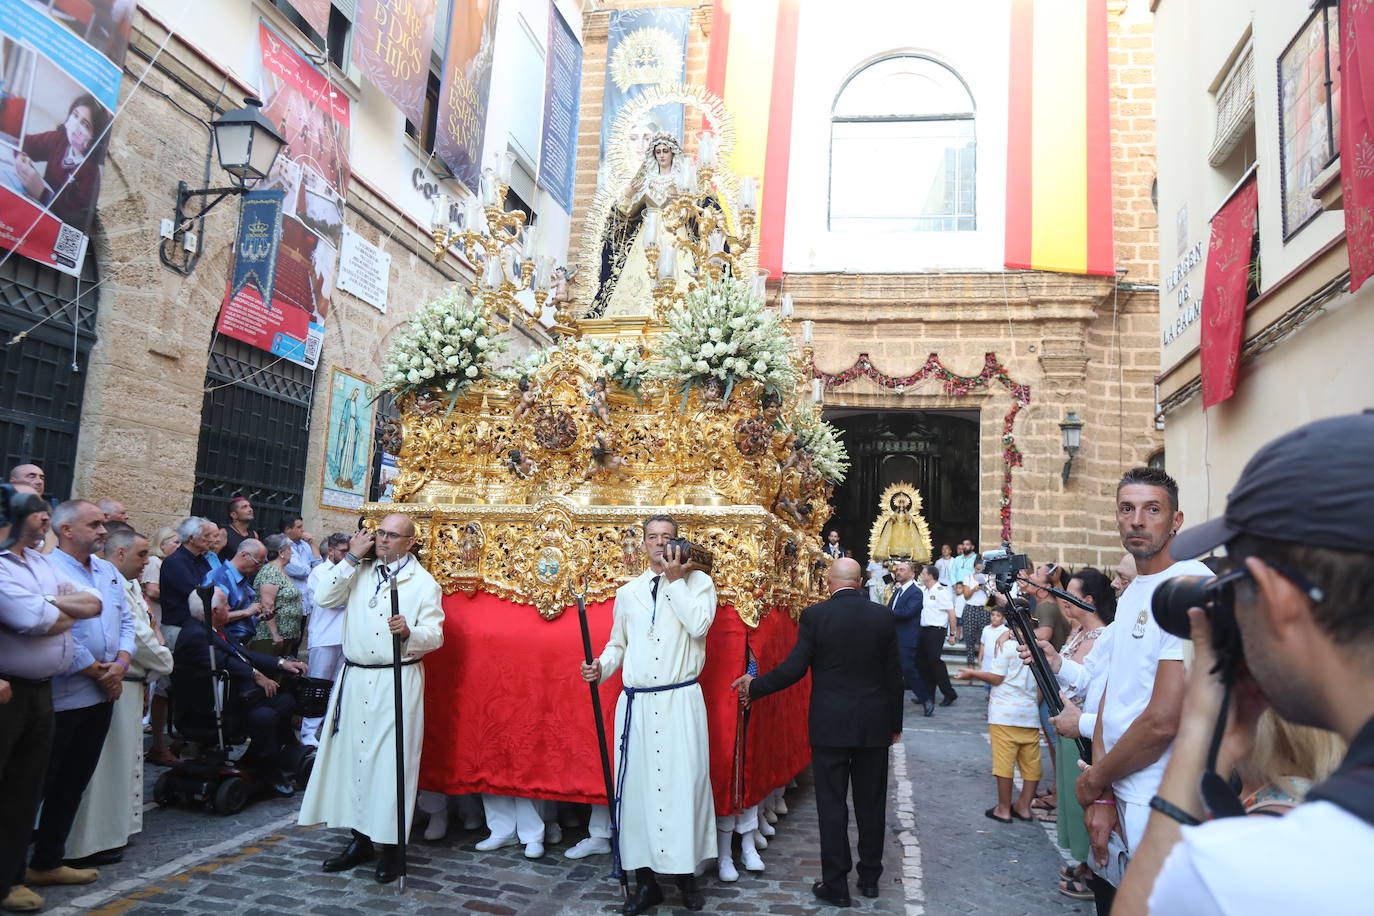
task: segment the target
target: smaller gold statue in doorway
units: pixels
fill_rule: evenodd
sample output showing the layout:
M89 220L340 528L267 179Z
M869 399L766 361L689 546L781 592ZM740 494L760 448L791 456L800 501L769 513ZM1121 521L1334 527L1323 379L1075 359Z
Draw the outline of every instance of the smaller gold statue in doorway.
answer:
M870 559L880 562L898 559L910 559L922 563L928 562L931 555L930 535L928 525L920 513L922 502L920 494L914 485L907 483L897 483L888 487L882 494L879 501L879 514L871 529L869 548Z

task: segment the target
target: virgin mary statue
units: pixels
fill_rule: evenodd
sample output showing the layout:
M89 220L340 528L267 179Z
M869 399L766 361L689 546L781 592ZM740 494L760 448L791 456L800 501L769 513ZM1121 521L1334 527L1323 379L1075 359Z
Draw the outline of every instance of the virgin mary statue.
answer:
M654 265L652 276L645 249L647 245L668 243L664 238L648 238L649 231L661 232L661 221L657 215L670 198L681 189L689 189L694 185L680 142L668 133L657 133L648 142L643 161L624 191L612 206L603 231L599 283L589 317L637 316L650 314L652 307L652 290L660 265ZM672 264L675 252L667 255L664 263ZM681 277L682 271L674 270L674 275Z

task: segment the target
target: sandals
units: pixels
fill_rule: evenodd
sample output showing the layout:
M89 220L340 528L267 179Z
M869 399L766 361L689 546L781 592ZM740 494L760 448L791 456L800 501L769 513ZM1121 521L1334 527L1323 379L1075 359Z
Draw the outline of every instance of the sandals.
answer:
M1058 881L1058 890L1064 896L1079 900L1094 900L1094 895L1084 880L1076 878Z
M1011 824L1014 820L1011 818L1004 818L995 814L995 807L987 809L984 813L985 817L1003 824Z
M1010 809L1011 817L1016 820L1027 821L1035 820L1034 816L1023 816L1018 813L1014 806Z
M1056 801L1050 796L1036 796L1033 800L1031 806L1034 808L1044 810L1054 810L1056 807Z

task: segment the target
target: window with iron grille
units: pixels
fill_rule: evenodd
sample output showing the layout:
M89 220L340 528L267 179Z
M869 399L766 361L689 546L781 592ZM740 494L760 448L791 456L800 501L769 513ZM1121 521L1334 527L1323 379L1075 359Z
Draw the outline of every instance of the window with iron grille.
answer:
M229 499L239 495L249 498L256 511L253 526L264 534L276 532L281 522L302 511L313 375L310 370L220 334L212 345L207 372L191 512L227 525Z
M65 275L46 265L0 251L0 337L5 343L20 332L26 335L15 345L0 345L0 448L3 452L4 473L16 464L31 463L42 467L46 475L45 495L58 499L71 498L74 478L78 436L89 352L94 344L98 293L92 290L97 281L93 255L86 258L81 279Z

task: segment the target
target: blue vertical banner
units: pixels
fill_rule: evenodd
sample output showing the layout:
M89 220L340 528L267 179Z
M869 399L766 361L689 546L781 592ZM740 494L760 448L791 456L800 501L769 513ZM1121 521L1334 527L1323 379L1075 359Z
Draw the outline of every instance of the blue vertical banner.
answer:
M282 208L285 192L280 189L248 191L242 198L239 223L234 252L235 256L229 298L233 299L247 286L253 286L262 298L262 308L270 310L281 232Z
M583 51L572 30L551 0L550 4L541 146L538 183L552 195L568 213L572 211L577 131L580 103L580 85Z
M601 159L607 158L610 133L623 107L636 97L654 86L682 83L685 78L687 42L691 11L687 6L613 11L608 28L607 60L600 144ZM625 154L636 161L643 156L649 138L662 130L682 139L684 119L682 105L663 105L650 111L633 127Z

